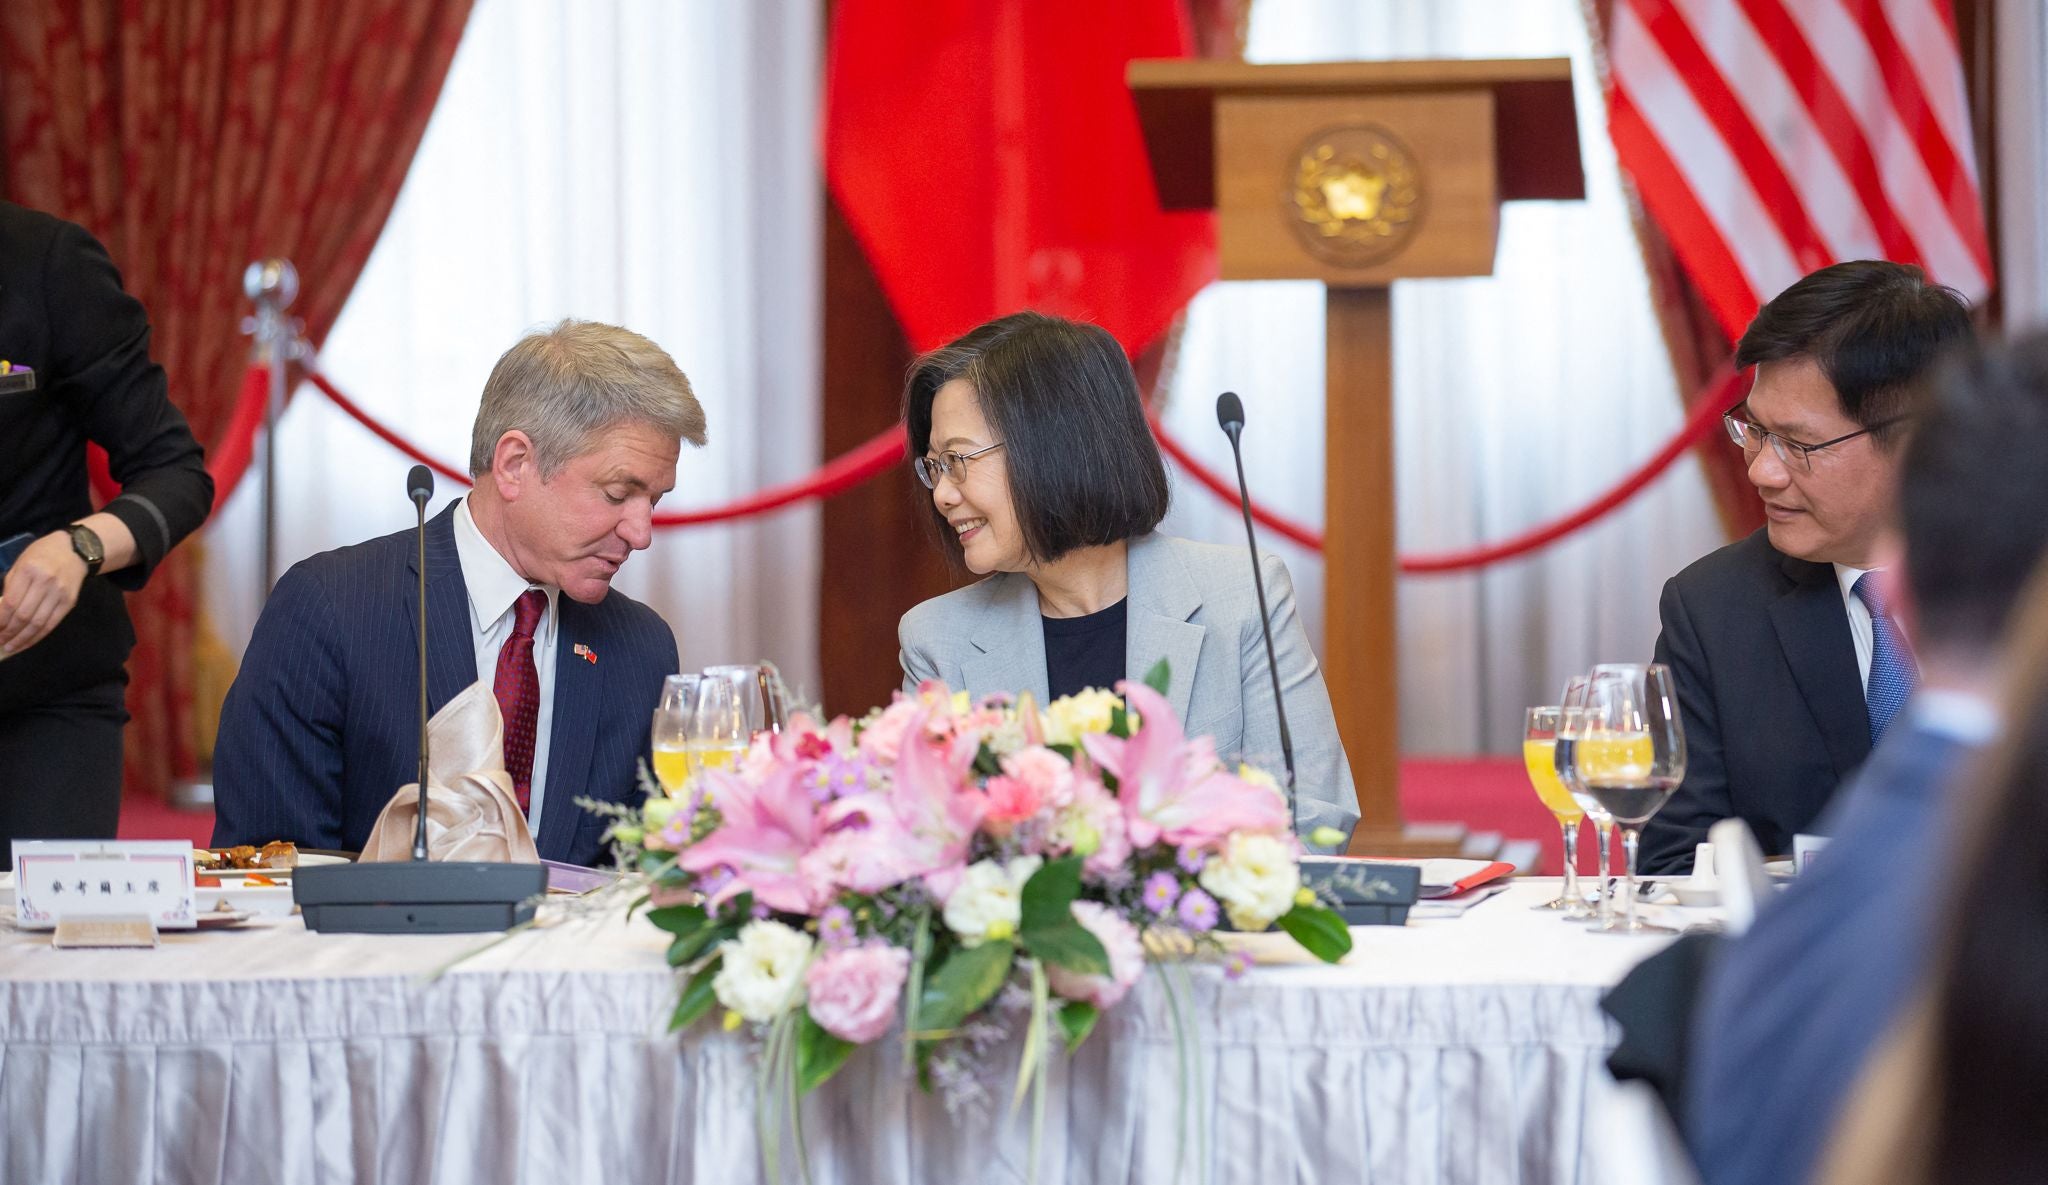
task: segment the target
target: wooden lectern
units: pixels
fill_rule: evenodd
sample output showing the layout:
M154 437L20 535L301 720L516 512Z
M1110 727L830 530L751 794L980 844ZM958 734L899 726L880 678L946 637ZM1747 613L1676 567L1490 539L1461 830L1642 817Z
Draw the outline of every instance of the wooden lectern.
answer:
M1222 279L1321 279L1327 286L1325 609L1324 665L1340 731L1353 767L1363 816L1352 851L1457 854L1462 828L1406 828L1400 810L1390 287L1396 279L1491 274L1501 201L1584 197L1569 59L1398 61L1265 65L1193 60L1133 61L1128 72L1160 197L1166 209L1216 209Z

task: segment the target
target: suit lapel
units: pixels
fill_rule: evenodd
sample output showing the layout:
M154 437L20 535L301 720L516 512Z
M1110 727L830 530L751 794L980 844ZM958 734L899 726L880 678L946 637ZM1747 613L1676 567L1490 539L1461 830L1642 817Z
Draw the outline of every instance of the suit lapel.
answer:
M1048 680L1042 623L1034 584L1022 575L1006 574L984 583L988 595L970 629L971 650L964 655L960 666L966 687L976 698L993 692L1030 693L1042 704L1048 697Z
M1831 566L1786 558L1781 568L1792 585L1771 607L1770 614L1788 666L1815 721L1838 777L1846 777L1870 753L1869 722L1846 612Z
M453 531L454 503L427 523L426 537L428 620L428 681L430 709L436 711L479 678L466 586L461 572ZM409 583L405 596L408 636L417 649L417 587ZM408 572L417 572L417 554L408 550Z
M602 710L604 685L600 681L599 666L573 653L576 643L602 643L602 639L593 636L594 612L562 594L556 600L559 615L554 672L553 707L541 829L536 841L541 857L566 861L585 812L573 802L576 797L590 795L588 783L598 722Z
M1168 661L1171 675L1167 696L1179 719L1186 722L1206 628L1189 620L1202 606L1201 595L1165 539L1155 534L1131 541L1128 554L1127 678L1142 679L1160 659Z

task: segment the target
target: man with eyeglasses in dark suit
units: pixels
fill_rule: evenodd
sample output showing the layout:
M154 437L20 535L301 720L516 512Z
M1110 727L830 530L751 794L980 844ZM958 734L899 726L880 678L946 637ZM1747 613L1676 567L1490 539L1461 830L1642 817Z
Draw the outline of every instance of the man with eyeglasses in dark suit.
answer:
M1687 738L1688 764L1684 783L1643 832L1640 867L1646 876L1683 874L1712 824L1730 816L1746 820L1766 853L1789 853L1795 835L1810 828L1848 775L1862 762L1918 678L1910 644L1891 614L1888 574L1898 546L1891 523L1899 454L1911 427L1917 380L1947 348L1970 337L1969 307L1955 291L1930 283L1917 266L1857 260L1824 268L1798 281L1761 308L1736 347L1737 366L1755 369L1750 394L1726 416L1727 433L1748 458L1748 476L1764 503L1766 527L1691 564L1664 586L1655 659L1674 671Z

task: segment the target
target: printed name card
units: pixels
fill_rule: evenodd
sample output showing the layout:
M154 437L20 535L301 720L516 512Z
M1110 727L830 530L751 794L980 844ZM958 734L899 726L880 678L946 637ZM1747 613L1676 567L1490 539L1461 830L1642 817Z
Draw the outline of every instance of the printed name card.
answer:
M15 870L17 919L21 929L54 930L60 922L113 919L143 919L159 929L193 929L196 919L192 847L183 841L16 841L12 847Z

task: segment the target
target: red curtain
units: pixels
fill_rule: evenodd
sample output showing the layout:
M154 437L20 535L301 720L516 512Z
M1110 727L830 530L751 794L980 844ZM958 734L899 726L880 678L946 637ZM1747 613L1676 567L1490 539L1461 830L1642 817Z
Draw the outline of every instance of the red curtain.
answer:
M168 372L171 396L211 454L228 442L248 355L240 277L249 260L276 255L293 259L302 281L292 312L316 346L331 327L383 226L425 127L470 10L470 0L351 0L348 4L262 0L7 0L0 13L0 141L4 141L6 197L83 224L102 240L152 318L155 356ZM130 664L127 788L161 794L172 780L196 773L191 667L196 594L190 548L174 550L143 592L129 599L139 642Z

